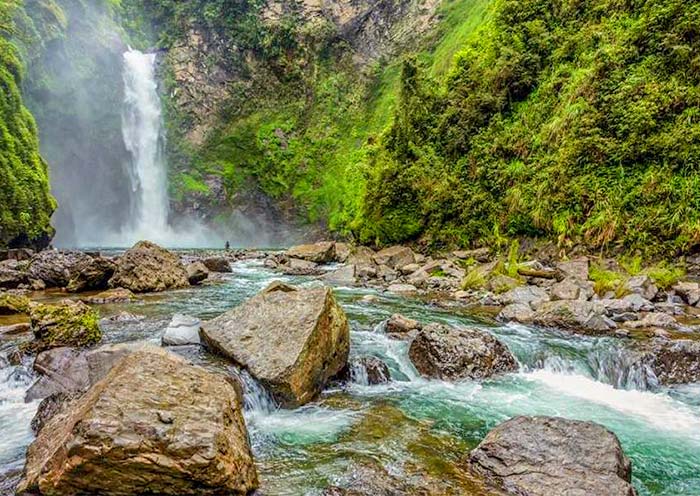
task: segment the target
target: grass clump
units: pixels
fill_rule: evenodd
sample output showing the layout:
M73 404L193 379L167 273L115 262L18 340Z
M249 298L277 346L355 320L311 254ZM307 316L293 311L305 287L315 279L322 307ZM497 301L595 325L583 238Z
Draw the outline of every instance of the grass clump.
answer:
M684 277L686 273L682 267L674 266L668 263L662 262L648 269L647 272L649 276L660 289L665 290L669 289L679 282Z
M462 281L461 286L462 290L473 290L480 289L486 286L487 282L487 275L485 270L479 266L468 271Z
M603 296L612 291L618 299L626 294L625 284L627 277L618 272L606 269L598 265L591 265L589 272L589 278L593 283L593 289L599 296Z

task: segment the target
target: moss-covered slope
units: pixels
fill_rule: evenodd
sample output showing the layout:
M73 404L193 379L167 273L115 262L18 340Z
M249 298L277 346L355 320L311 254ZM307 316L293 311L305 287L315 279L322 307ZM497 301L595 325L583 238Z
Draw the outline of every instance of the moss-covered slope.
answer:
M16 46L8 39L15 34L16 27L13 19L19 4L13 1L0 0L0 247L34 246L39 247L47 245L54 233L50 225L50 218L56 205L49 192L49 184L46 164L40 156L36 125L32 116L23 104L20 89L23 67L19 58Z

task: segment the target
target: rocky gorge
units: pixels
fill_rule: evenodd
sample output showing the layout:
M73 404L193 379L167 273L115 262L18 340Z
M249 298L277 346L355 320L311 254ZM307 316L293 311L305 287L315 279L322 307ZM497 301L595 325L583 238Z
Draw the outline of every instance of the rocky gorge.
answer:
M423 255L404 245L378 250L331 241L278 250L170 251L144 241L124 252L49 251L13 253L14 259L1 262L0 337L3 418L0 428L10 441L0 446L2 491L32 494L251 494L502 494L555 495L584 490L585 494L656 495L691 494L695 485L700 419L694 409L700 362L695 315L697 286L692 275L671 277L647 268L623 276L621 269L601 282L599 259L583 256L570 260L501 256L489 250Z

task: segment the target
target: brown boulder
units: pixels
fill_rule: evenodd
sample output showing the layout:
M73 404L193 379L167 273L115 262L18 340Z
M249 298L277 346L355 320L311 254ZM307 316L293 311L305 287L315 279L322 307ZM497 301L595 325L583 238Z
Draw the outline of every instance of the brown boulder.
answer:
M188 277L188 282L192 285L197 285L207 279L209 275L209 270L203 262L194 262L189 264L188 264L186 268Z
M135 292L155 292L181 288L189 286L187 271L177 255L153 243L146 241L140 241L118 259L115 272L108 284L113 288L122 287Z
M119 362L104 379L93 386L79 399L67 405L48 421L28 450L24 478L17 490L60 496L80 494L120 495L145 493L166 495L195 494L205 495L248 494L259 485L241 409L241 401L234 388L225 377L210 373L166 352L152 348L131 354Z
M224 257L210 257L202 260L203 265L211 272L224 273L228 273L233 272L229 261Z
M335 258L335 242L319 242L319 243L299 245L288 249L285 254L290 258L295 258L316 263L325 263L332 262Z
M375 263L378 265L384 265L397 270L410 264L415 263L415 256L413 252L410 248L403 246L391 246L393 247L386 248L376 253L373 258Z
M297 289L289 292L288 288L283 290L266 290L226 313L203 324L200 333L203 342L211 349L227 357L245 369L271 391L277 400L286 406L302 405L314 399L328 381L346 366L349 350L349 325L346 315L336 301L330 288Z
M45 305L41 304L33 305L30 310L31 327L35 338L33 346L36 351L65 346L72 347L80 347L93 345L100 341L102 335L99 325L99 317L96 311L80 301L65 300L56 305Z

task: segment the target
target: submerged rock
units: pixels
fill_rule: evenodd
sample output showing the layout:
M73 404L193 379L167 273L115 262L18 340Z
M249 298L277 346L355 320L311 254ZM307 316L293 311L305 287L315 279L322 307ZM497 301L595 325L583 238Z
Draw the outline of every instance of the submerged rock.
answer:
M202 260L203 265L211 272L224 273L228 273L233 272L229 261L224 257L210 257Z
M195 344L200 344L199 329L202 322L197 318L181 314L175 314L168 326L162 338L162 344L168 346L173 346Z
M120 495L149 493L167 495L192 494L209 495L249 493L259 485L241 409L241 402L234 388L225 377L210 373L158 348L132 353L119 362L104 379L93 386L79 399L69 404L48 421L28 450L24 478L17 490L64 496L82 494Z
M504 422L489 432L479 446L470 453L469 462L471 469L495 486L509 494L520 496L568 496L575 495L598 496L634 496L635 492L631 483L631 463L624 453L616 436L598 424L552 417L530 417L520 416Z
M65 300L56 305L48 305L38 304L31 307L30 312L31 327L35 338L33 345L36 351L65 346L72 347L81 347L93 345L100 341L102 335L99 325L99 318L98 313L87 305L79 301Z
M335 242L319 242L319 243L299 245L288 249L285 254L290 258L294 258L316 263L327 263L332 262L335 258Z
M441 324L429 324L421 330L411 344L409 351L409 357L420 374L427 377L445 380L472 379L484 379L496 374L510 372L517 370L517 362L506 346L489 334L483 331L471 328L459 329Z
M375 356L363 356L361 357L353 358L348 365L349 379L353 382L363 385L373 385L386 383L390 381L391 377L390 371L385 362Z
M247 370L274 394L276 399L286 406L302 405L312 400L323 388L327 381L346 366L349 350L349 324L344 312L337 303L330 287L309 289L283 290L268 289L226 313L203 324L200 333L205 344L213 350L229 358Z
M188 277L188 282L192 285L197 285L208 278L209 274L209 270L204 263L200 262L195 262L188 264L186 268Z
M108 283L112 287L122 287L135 292L154 292L185 287L189 286L187 272L177 255L153 243L146 241L140 241L118 259L115 273Z

